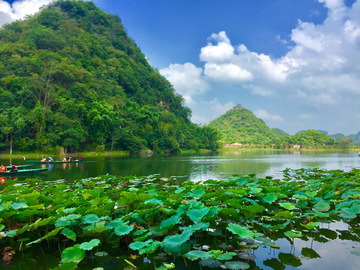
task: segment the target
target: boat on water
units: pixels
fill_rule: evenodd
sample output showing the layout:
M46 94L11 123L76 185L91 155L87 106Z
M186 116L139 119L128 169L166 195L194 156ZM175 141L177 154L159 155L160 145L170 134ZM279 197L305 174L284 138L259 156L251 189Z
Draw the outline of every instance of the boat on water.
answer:
M22 170L27 168L30 167L35 166L32 164L28 164L24 165L17 165L15 166L19 169L17 170ZM12 166L6 166L6 168L7 170L12 168Z
M30 163L48 164L54 164L71 163L78 163L83 162L83 160L79 160L67 161L49 161L33 160L26 160L24 156L24 161Z
M0 175L3 176L10 176L22 174L30 174L34 173L43 172L49 170L49 168L37 168L33 169L24 169L16 171L10 172L11 171L4 172L0 172Z

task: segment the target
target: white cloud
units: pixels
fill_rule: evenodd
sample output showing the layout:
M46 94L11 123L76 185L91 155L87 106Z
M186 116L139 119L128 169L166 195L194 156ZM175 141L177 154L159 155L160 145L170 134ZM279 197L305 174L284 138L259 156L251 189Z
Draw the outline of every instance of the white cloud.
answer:
M249 71L245 70L238 66L232 63L224 64L206 63L205 66L204 74L216 80L223 81L235 81L239 82L252 80L253 78L252 74Z
M16 1L12 3L12 5L11 6L8 2L1 0L0 1L0 26L4 24L15 20L22 19L27 15L32 15L37 12L39 11L40 7L54 1L55 0L28 0ZM11 18L11 20L8 19Z
M275 94L274 91L266 87L263 87L251 84L246 87L252 90L250 91L254 94L256 94L265 97L271 96Z
M201 77L203 69L197 67L191 63L186 63L182 65L178 64L173 64L166 68L159 70L160 74L169 80L173 85L177 93L183 95L187 102L193 103L192 95L196 95L206 91L209 87L208 83Z
M229 102L225 104L221 104L216 98L210 101L203 101L199 102L198 106L194 107L193 111L193 115L191 119L194 123L201 124L206 124L210 122L234 107L234 103L233 102Z
M283 118L279 115L273 115L262 109L261 109L254 111L254 115L259 118L265 120L278 121L282 122L283 120Z

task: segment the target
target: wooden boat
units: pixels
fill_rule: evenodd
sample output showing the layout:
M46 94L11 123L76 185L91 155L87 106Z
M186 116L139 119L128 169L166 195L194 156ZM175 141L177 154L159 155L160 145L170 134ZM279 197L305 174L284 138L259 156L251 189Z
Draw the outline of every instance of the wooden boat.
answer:
M28 174L37 173L45 171L46 171L50 168L36 168L34 169L25 169L12 172L8 171L6 172L0 172L0 175L3 176L10 176L22 174Z
M79 160L67 161L66 162L62 161L48 161L32 160L26 160L24 156L25 163L26 162L31 163L48 164L54 164L71 163L78 163L83 162L83 160Z
M33 164L27 164L25 165L17 165L15 166L19 169L18 170L26 169L26 168L34 166ZM11 166L6 166L7 171L8 170L11 169Z

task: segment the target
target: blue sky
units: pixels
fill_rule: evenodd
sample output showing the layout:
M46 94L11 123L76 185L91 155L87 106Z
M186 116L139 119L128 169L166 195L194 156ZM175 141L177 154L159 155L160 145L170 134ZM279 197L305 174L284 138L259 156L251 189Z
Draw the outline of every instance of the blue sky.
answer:
M171 82L177 92L184 96L187 105L192 111L192 119L195 123L206 124L238 104L250 110L258 117L264 120L269 127L277 127L293 135L299 130L320 129L333 133L356 134L360 129L360 0L230 0L226 1L214 0L156 0L152 1L146 0L94 0L96 4L107 12L119 15L130 37L133 38L153 67ZM21 19L26 13L35 13L42 4L47 4L49 0L0 1L0 24L7 20Z

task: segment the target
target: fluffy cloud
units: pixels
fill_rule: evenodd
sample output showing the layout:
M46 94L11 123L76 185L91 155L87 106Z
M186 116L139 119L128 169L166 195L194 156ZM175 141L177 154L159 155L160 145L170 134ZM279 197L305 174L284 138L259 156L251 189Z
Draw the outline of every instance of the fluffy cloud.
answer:
M229 102L225 104L221 104L216 98L210 101L202 101L195 107L193 111L193 115L191 119L194 123L197 123L206 124L210 122L234 107L234 103L233 102Z
M265 120L278 121L282 122L283 120L283 118L279 115L273 115L262 109L261 109L254 111L254 115L259 118Z
M31 15L39 11L40 7L54 1L55 0L28 0L16 1L12 3L12 5L11 6L8 2L1 0L0 1L0 26L4 24L18 19L22 19L27 15Z
M190 103L194 103L193 98L192 100L192 95L196 95L206 91L209 87L206 81L203 80L201 76L203 71L202 68L198 68L191 63L186 63L182 65L178 64L173 64L166 68L159 70L160 74L169 80L173 85L177 93L181 94L186 100L188 105Z

